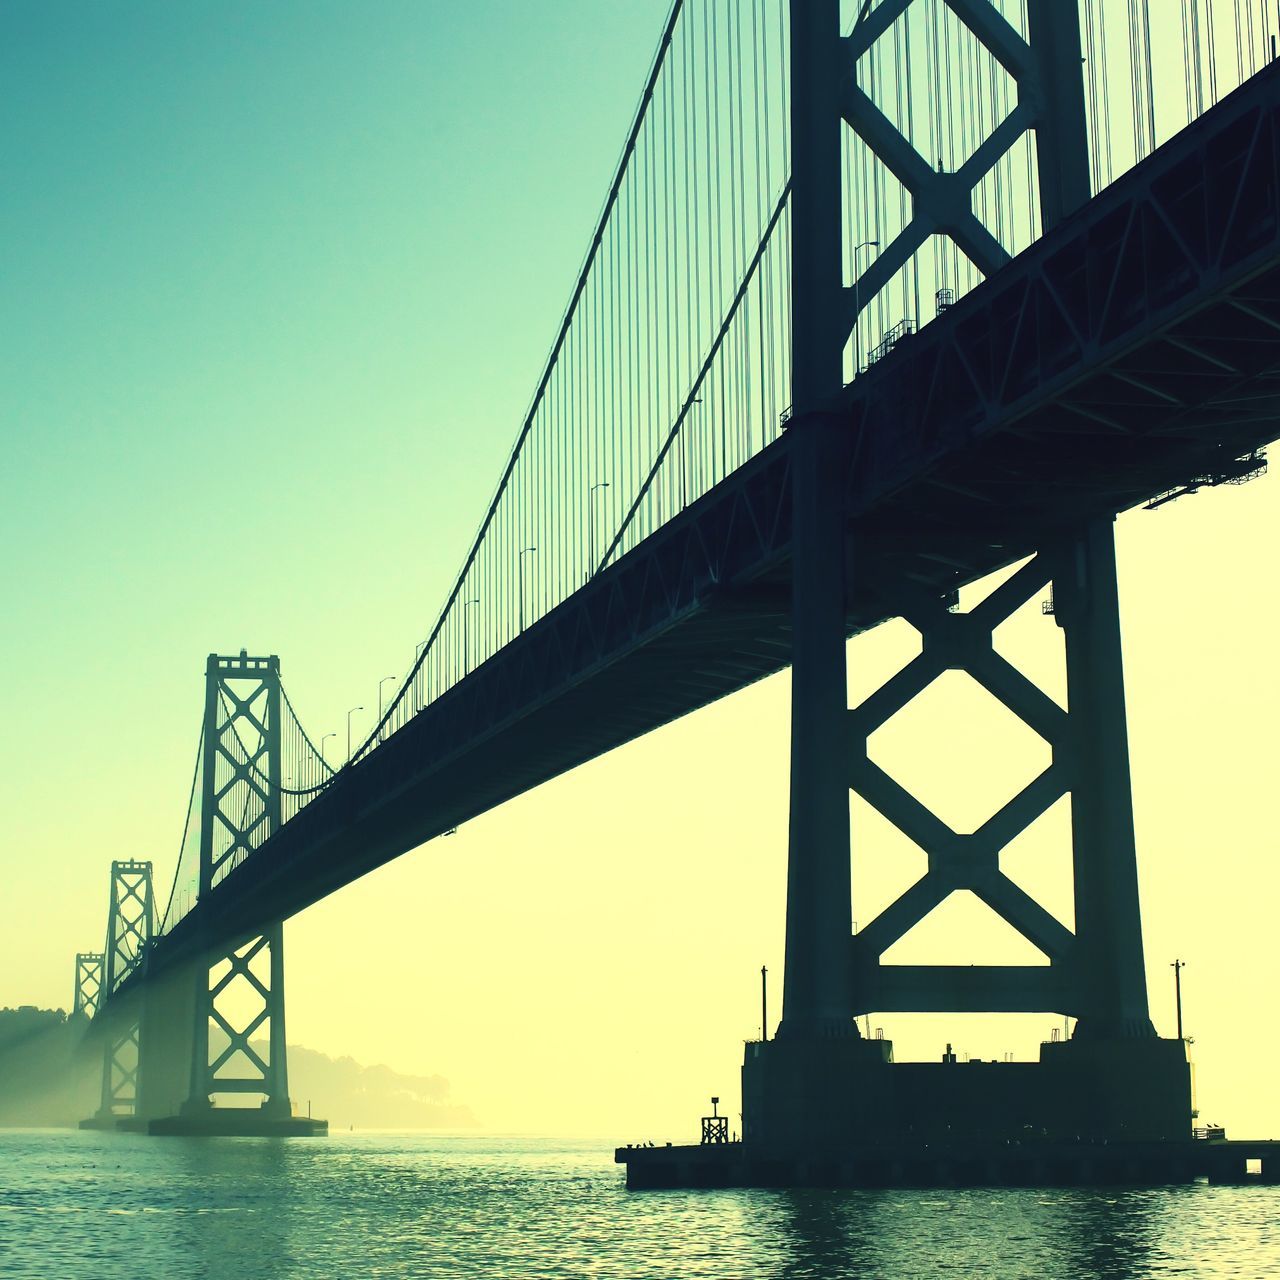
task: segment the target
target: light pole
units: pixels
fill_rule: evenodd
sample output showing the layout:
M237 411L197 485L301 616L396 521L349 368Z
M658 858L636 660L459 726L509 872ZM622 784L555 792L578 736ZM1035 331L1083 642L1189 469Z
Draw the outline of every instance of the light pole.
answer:
M383 686L389 682L395 682L398 676L390 675L381 679L378 686L379 708L379 741L382 741L382 721L385 713L383 703L383 696L382 694Z
M853 333L854 343L854 377L860 372L861 359L860 336L860 275L858 267L858 255L863 249L879 247L879 240L867 240L854 247L852 254L854 305L855 316Z
M523 573L523 558L528 554L537 552L537 546L530 546L521 550L518 554L518 583L519 605L519 633L524 631L525 623Z
M584 578L584 582L589 581L595 571L594 505L594 494L597 490L606 489L610 486L608 481L594 483L588 490L588 555L587 568Z
M414 676L414 699L415 711L420 709L426 703L428 691L425 666L422 662L423 652L431 642L430 639L421 642L415 647Z
M355 712L364 710L363 706L357 706L349 710L347 714L347 764L351 762L352 747L351 744L351 717Z
M325 742L328 738L336 736L336 732L330 732L323 735L320 741L320 756L323 764L327 767L327 760L325 759L324 750Z
M1177 1037L1181 1042L1184 1038L1183 1031L1182 1005L1180 975L1181 968L1185 967L1185 962L1176 959L1171 965L1175 972L1175 997L1176 1009Z
M461 606L462 628L462 642L463 676L469 673L469 647L468 608L479 603L479 596L464 601Z

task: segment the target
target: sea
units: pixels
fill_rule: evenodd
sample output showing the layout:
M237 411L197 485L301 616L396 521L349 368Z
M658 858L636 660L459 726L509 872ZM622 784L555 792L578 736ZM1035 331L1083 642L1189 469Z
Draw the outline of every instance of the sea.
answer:
M378 1277L617 1278L688 1280L699 1277L840 1280L845 1277L1072 1277L1125 1280L1148 1277L1280 1277L1280 1187L1191 1185L1157 1190L1104 1189L895 1191L767 1190L628 1192L607 1143L543 1138L337 1132L325 1139L179 1139L51 1130L0 1130L0 1276L5 1280L277 1280Z

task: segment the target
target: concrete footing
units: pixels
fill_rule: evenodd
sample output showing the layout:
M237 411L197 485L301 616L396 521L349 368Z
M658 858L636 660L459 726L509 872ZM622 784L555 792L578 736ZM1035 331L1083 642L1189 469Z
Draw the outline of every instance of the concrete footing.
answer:
M1280 1184L1280 1142L1186 1141L1136 1143L1076 1143L1056 1142L943 1144L907 1142L865 1144L844 1149L803 1152L742 1142L715 1145L618 1148L614 1160L625 1166L629 1189L761 1187L822 1187L915 1188L982 1186L1149 1186L1185 1183L1204 1177L1213 1183Z
M146 1133L155 1136L311 1137L328 1135L328 1121L311 1117L275 1114L265 1109L228 1107L214 1108L155 1119L147 1122Z
M1192 1122L1191 1077L1183 1041L1148 1038L1125 1040L1075 1040L1044 1044L1036 1062L954 1061L894 1063L891 1042L860 1039L777 1040L747 1044L742 1071L743 1139L771 1150L844 1151L869 1143L1025 1143L1032 1140L1062 1143L1141 1143L1189 1141Z
M155 1136L248 1137L311 1137L328 1135L328 1121L307 1116L283 1115L264 1108L226 1107L204 1109L171 1116L148 1118L129 1115L95 1116L80 1122L79 1129L139 1133Z

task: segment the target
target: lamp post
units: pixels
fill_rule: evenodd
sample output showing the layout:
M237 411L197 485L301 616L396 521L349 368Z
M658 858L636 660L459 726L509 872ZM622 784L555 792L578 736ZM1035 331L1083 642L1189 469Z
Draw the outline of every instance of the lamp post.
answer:
M526 555L537 552L537 546L529 546L518 552L518 560L519 632L523 632L525 626L523 560Z
M323 764L328 768L324 753L325 742L328 738L336 736L336 732L330 732L323 735L320 741L320 756Z
M854 345L854 377L860 372L861 359L860 336L860 273L858 267L858 255L863 249L879 247L879 240L867 240L854 247L851 257L853 272L854 310L855 314L853 331Z
M427 700L428 689L425 666L422 662L423 652L431 642L430 639L421 642L415 647L414 675L414 711L420 710Z
M364 710L364 706L358 706L350 709L347 714L347 763L349 764L351 760L352 749L351 742L351 717L355 712Z
M1176 1009L1177 1037L1181 1042L1184 1038L1183 1027L1180 973L1186 963L1176 959L1171 965L1175 974L1175 997Z
M382 694L383 686L389 682L395 682L398 676L390 675L381 679L378 686L379 708L379 741L382 741L382 721L385 714Z
M596 491L610 487L608 481L594 483L588 490L588 553L587 568L584 578L584 582L588 582L595 572L594 503L593 499Z
M462 601L461 607L462 629L462 642L463 676L469 673L469 646L468 609L479 603L479 596Z

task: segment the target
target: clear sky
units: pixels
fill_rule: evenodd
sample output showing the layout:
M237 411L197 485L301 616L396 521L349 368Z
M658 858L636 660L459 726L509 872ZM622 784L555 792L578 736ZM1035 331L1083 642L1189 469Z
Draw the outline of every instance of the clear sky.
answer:
M436 612L494 483L562 311L648 65L667 0L432 3L14 3L0 8L0 576L6 732L0 745L0 1004L68 1005L74 951L100 947L111 858L152 857L162 885L173 870L198 730L204 657L211 649L279 652L292 700L313 732L342 731L348 706L373 704L379 677L403 671ZM785 675L578 770L353 885L288 925L289 1038L326 1052L444 1077L487 1126L659 1139L688 1136L710 1093L736 1098L741 1039L758 1034L758 966L768 963L780 994L787 763ZM1171 959L1186 958L1185 995L1205 1115L1254 1134L1280 1133L1274 1074L1277 720L1273 559L1280 542L1280 482L1267 478L1121 519L1119 541L1139 843L1154 1014L1163 1034L1173 1034ZM986 815L1025 780L1027 745L997 715L942 686L878 744L879 757L958 823ZM935 1057L947 1039L976 1056L1031 1055L1053 1019L913 1019L880 1019L903 1057ZM855 917L888 900L921 861L856 804ZM957 900L897 959L997 961L1023 954ZM1051 815L1004 864L1070 922L1063 825ZM1034 603L999 639L1053 693L1056 629ZM911 652L906 628L890 627L850 646L854 696Z

